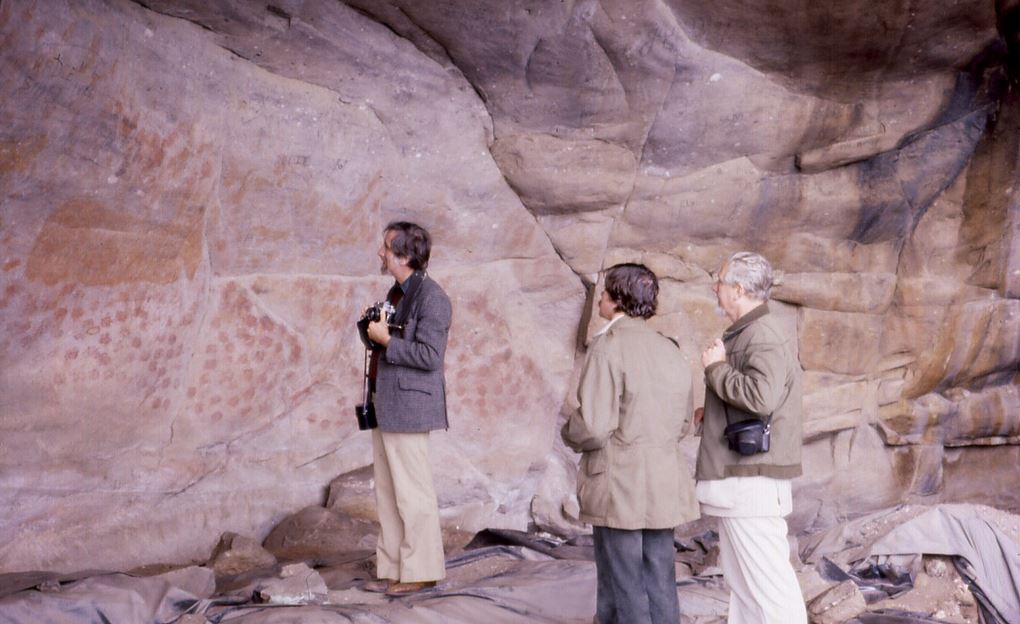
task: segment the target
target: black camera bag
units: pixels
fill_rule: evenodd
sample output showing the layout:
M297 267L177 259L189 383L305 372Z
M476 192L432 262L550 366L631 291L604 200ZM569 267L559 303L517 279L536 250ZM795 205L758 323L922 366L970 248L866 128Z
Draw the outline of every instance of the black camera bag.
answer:
M746 418L735 422L730 422L729 406L724 401L724 409L726 413L728 425L723 432L729 449L743 456L748 456L768 452L770 448L770 439L772 414L764 420L757 417Z

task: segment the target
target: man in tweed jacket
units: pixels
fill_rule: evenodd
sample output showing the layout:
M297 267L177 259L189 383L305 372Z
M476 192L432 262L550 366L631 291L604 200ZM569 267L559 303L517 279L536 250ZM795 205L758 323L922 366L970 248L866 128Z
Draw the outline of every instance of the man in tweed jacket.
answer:
M383 348L376 363L374 402L378 427L373 430L374 477L380 528L377 550L377 579L365 585L365 589L395 595L414 593L433 586L445 576L445 563L437 505L428 454L429 431L448 427L444 375L444 358L452 314L450 301L445 292L426 273L431 247L430 233L418 225L406 222L392 222L385 228L383 243L378 252L383 271L397 279L387 298L396 308L392 318L370 323L368 337Z

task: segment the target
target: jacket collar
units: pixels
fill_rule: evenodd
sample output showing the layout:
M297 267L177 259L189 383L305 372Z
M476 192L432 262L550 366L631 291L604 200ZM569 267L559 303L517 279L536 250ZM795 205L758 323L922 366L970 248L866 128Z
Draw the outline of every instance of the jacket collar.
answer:
M753 322L769 314L769 310L767 300L749 312L732 324L729 328L724 331L723 338L727 339L739 333L745 328Z
M620 329L624 329L630 327L634 327L645 326L646 320L642 318L623 315L612 322L608 328L606 333L611 333Z

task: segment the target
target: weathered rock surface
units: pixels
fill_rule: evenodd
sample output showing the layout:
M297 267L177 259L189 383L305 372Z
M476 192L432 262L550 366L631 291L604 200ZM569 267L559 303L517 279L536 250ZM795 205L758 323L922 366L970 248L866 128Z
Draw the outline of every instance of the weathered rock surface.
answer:
M809 619L813 624L837 624L850 621L865 610L867 606L864 597L854 581L847 580L826 591L813 600L807 607Z
M730 252L747 247L765 253L785 275L772 307L793 334L805 373L805 476L797 481L796 529L827 526L851 515L907 499L975 500L1020 509L1012 478L987 479L988 466L1015 467L1020 431L1020 196L1015 192L1020 141L1020 98L1008 89L1019 43L1015 5L981 0L920 6L848 0L831 3L623 0L546 3L373 1L244 3L236 0L56 1L0 1L0 250L0 501L9 512L0 523L0 570L70 569L195 560L224 530L262 538L284 518L322 500L332 481L329 507L370 520L370 438L356 429L350 409L359 401L362 355L352 325L360 310L386 291L374 252L384 223L398 217L421 221L435 234L432 274L449 292L456 312L447 358L451 429L433 436L433 460L444 523L449 530L539 526L573 531L572 460L555 435L576 358L600 321L591 313L599 269L619 261L645 261L663 278L657 329L676 338L695 369L701 348L728 325L716 312L709 275Z
M263 547L281 561L325 562L349 555L354 552L374 549L377 529L370 521L339 514L323 507L309 506L284 520L273 529L263 542Z
M219 577L235 576L251 571L274 566L277 562L276 557L253 539L228 532L221 537L209 560L209 565Z
M327 602L329 590L321 576L314 570L303 563L295 563L282 568L279 578L266 580L260 583L255 591L255 595L259 602L275 605L294 605L321 604Z

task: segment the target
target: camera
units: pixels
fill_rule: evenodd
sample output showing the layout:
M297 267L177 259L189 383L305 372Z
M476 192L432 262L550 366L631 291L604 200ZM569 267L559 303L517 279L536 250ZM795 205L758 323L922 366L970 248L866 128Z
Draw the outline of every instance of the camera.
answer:
M396 329L399 330L404 328L400 325L396 325L391 322L395 312L395 307L388 301L374 303L365 310L361 319L356 324L358 329L359 335L366 349L375 350L383 348L368 337L368 325L372 322L377 322L381 320L385 311L388 327L392 330Z
M381 320L382 316L382 312L385 312L388 319L392 317L395 311L395 309L393 305L387 301L382 302L377 302L366 309L363 318L369 322L376 322Z

